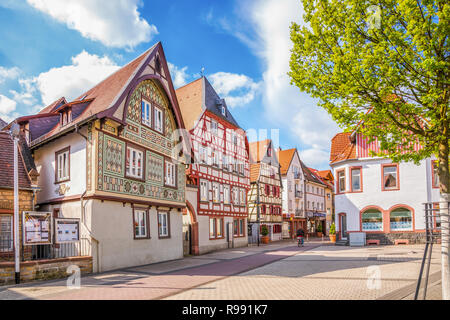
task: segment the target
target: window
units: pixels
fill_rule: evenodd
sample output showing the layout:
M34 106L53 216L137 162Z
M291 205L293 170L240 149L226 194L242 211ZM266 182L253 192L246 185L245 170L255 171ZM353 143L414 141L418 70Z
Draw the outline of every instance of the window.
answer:
M382 212L377 209L368 209L363 213L361 218L362 220L362 231L383 231L383 221Z
M159 132L162 133L163 133L163 112L160 108L156 107L154 109L154 129Z
M143 178L143 168L144 158L143 153L142 151L128 146L127 148L126 163L126 175L129 177L141 179Z
M165 184L168 186L176 187L176 165L166 160L165 163Z
M218 123L216 121L212 120L211 123L211 133L217 136L218 132Z
M134 209L134 213L133 217L134 221L134 237L135 239L144 238L149 238L148 216L148 213L146 209Z
M223 154L222 157L222 167L224 170L228 170L229 169L228 166L228 156L225 154Z
M239 222L239 234L240 236L244 236L244 219L240 219Z
M221 111L223 116L226 116L226 110L225 106L222 106Z
M232 195L233 199L232 197L233 203L235 205L239 205L239 192L238 188L234 187L232 190Z
M158 230L159 238L166 238L170 237L169 218L169 212L158 212Z
M391 231L399 231L412 230L412 215L411 211L405 208L398 208L390 212L390 227Z
M361 168L352 168L351 171L351 187L352 192L358 191L362 191L361 180Z
M62 182L70 180L70 147L61 150L57 152L56 152L55 156L56 160L56 182Z
M431 162L432 166L432 187L435 188L439 188L439 181L438 168L437 164L438 164L436 160L435 160Z
M216 218L210 218L210 238L216 238Z
M142 99L141 104L142 112L141 110L141 115L142 123L147 126L150 127L152 126L152 118L151 120L152 108L150 102L146 101L147 100Z
M223 218L210 218L210 239L215 239L222 238L224 237L223 232L224 221Z
M218 167L219 166L220 158L220 152L216 150L212 150L212 155L213 165Z
M222 218L218 218L216 219L217 223L217 238L223 238L223 231L224 219Z
M216 202L220 202L220 201L219 184L215 183L213 183L213 201Z
M224 185L223 190L223 196L224 200L222 201L226 204L229 204L230 202L230 187L228 185Z
M203 201L207 201L209 200L208 193L208 181L204 180L201 180L200 183L200 200Z
M0 215L0 252L9 252L13 250L13 230L12 226L13 222L13 216L11 215Z
M206 148L203 146L199 146L199 157L200 163L206 164L207 162L207 148Z
M241 189L239 190L240 196L240 203L241 205L245 205L246 201L245 193L245 189Z
M383 183L382 190L397 190L399 189L398 176L398 166L396 165L382 165L383 179Z
M345 192L346 188L345 187L346 184L345 179L345 171L343 170L338 172L338 189L339 193Z
M238 236L239 234L239 222L236 218L233 222L233 234L234 236Z

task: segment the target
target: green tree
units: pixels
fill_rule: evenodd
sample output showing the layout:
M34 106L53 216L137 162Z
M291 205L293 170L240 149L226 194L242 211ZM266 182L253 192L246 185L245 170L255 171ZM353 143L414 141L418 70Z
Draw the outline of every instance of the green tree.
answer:
M449 52L450 16L450 4L448 0L383 0L370 2L362 0L302 0L304 12L302 25L291 23L291 39L293 43L289 73L292 83L319 100L319 105L327 110L338 124L347 131L357 130L371 140L378 138L383 153L373 155L387 157L395 161L419 161L434 154L438 160L438 174L440 182L442 230L442 267L443 299L450 299L449 260L449 218L443 215L450 193L449 159L449 138L450 56ZM414 150L414 143L418 143L423 147L418 151Z

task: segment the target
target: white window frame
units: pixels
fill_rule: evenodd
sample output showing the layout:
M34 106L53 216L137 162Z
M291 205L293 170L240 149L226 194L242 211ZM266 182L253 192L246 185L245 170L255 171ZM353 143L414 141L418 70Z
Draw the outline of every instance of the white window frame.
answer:
M173 187L175 187L177 186L176 181L176 164L173 163L167 160L165 162L165 185Z
M230 186L228 185L224 185L223 188L223 195L224 201L223 199L224 204L230 204Z
M145 99L142 99L141 102L141 115L142 123L147 126L150 127L152 127L152 106L150 102Z
M170 236L169 231L169 213L164 211L158 211L158 233L159 237L168 237Z
M212 134L217 136L218 134L218 122L214 120L211 120L211 124L210 129Z
M217 219L215 218L210 218L209 223L209 236L212 240L213 239L217 237L217 227L216 223Z
M57 182L68 180L70 179L70 149L65 150L67 151L61 152L57 152Z
M217 203L220 202L220 187L218 183L214 182L212 185L213 195L213 202Z
M137 238L148 238L148 218L147 211L144 209L136 209L138 208L134 209L134 220L135 224L136 222L138 223L137 230L136 229L136 224L134 227L134 237ZM143 226L140 222L144 222ZM144 231L143 233L141 232Z
M126 176L129 177L134 178L143 179L144 163L145 161L144 156L144 152L141 150L134 148L130 146L127 146L127 153L126 157L128 158L128 150L130 150L130 157L128 160L128 166L126 169ZM141 167L139 168L137 164L140 158L141 162ZM138 173L140 169L140 174L138 174ZM135 163L134 165L132 164Z
M209 199L208 192L209 194L208 185L208 181L206 180L200 180L200 201L209 201Z
M162 110L158 107L155 106L154 109L154 128L157 132L162 133L164 132L164 121L163 110Z

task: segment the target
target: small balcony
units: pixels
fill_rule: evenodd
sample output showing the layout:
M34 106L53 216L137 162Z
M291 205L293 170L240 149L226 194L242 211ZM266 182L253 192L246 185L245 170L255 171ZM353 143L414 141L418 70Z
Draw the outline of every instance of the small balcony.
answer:
M297 173L294 173L294 179L296 180L300 180L301 179L301 175L298 171Z
M302 198L303 194L303 193L302 191L298 191L298 190L294 192L295 194L295 198L298 199Z

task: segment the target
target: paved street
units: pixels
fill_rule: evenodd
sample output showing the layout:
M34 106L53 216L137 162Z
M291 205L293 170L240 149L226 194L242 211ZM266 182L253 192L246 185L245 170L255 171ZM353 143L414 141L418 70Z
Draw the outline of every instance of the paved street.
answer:
M80 289L67 289L65 280L49 281L0 288L0 299L192 299L364 299L412 299L423 253L424 245L368 247L359 248L349 247L340 247L319 241L307 242L304 248L298 248L293 241L285 241L259 247L252 247L224 250L204 255L156 264L131 268L82 277ZM440 270L439 247L435 246L431 268L428 299L440 299Z

